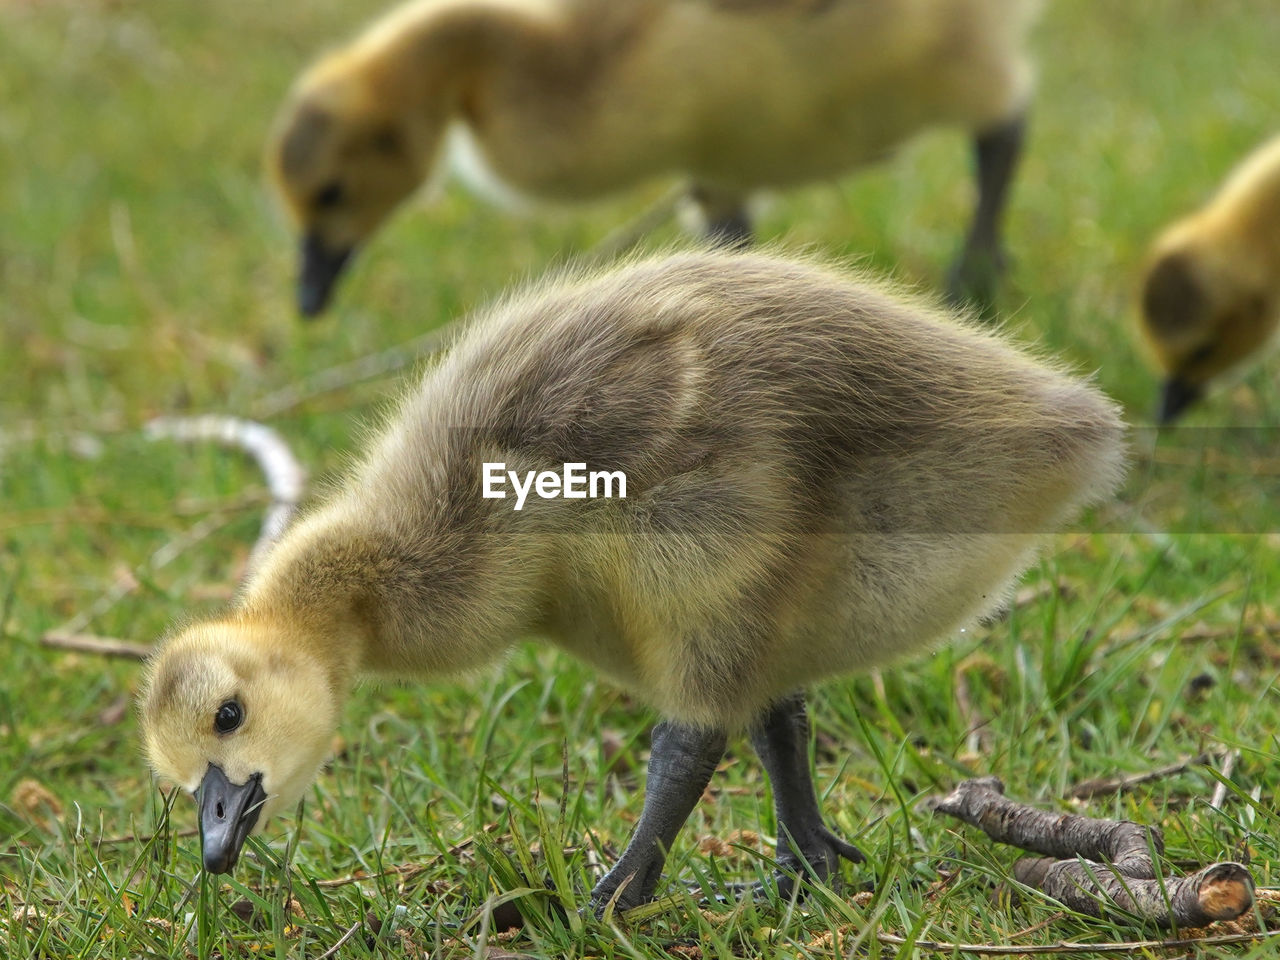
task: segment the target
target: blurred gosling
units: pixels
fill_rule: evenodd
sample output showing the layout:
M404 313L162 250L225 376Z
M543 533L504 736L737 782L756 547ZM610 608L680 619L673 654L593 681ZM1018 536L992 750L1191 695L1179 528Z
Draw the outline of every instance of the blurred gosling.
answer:
M349 45L324 57L300 77L281 111L268 149L267 166L301 238L298 308L307 317L323 311L349 259L400 204L438 169L448 133L463 172L491 192L552 201L585 201L667 175L687 177L711 237L729 246L742 246L752 236L744 202L756 191L828 179L877 159L926 127L954 126L974 134L978 194L968 238L950 274L953 296L989 304L1001 263L1000 221L1021 145L1033 74L1022 48L1040 0L417 0L390 12Z
M1142 293L1141 331L1165 375L1156 418L1162 425L1173 421L1200 399L1215 380L1259 355L1274 335L1280 316L1280 137L1275 137L1251 154L1230 176L1208 205L1168 227L1154 243Z
M624 854L591 893L594 909L629 908L653 897L668 851L735 733L747 733L772 783L780 838L778 884L785 895L805 869L822 879L861 853L825 825L811 780L803 690L823 679L894 660L943 639L1000 605L1048 531L1113 489L1122 467L1122 427L1115 407L1093 387L1023 353L996 335L817 265L757 254L708 252L665 256L532 288L490 309L406 397L343 486L285 533L225 616L181 628L154 655L141 698L145 749L155 772L198 795L204 867L214 873L230 870L250 830L297 803L323 764L356 676L446 678L491 662L528 635L544 637L641 698L664 718L655 729L642 815ZM625 496L555 497L558 480L522 501L484 496L493 463L521 478L581 467L625 474Z

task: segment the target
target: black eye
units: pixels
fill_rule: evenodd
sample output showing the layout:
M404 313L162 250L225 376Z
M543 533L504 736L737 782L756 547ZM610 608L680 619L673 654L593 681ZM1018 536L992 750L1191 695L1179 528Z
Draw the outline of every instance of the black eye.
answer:
M395 155L402 152L402 142L398 131L393 127L385 127L376 131L373 135L371 141L374 150L385 155Z
M230 700L225 702L219 707L214 720L215 730L221 734L227 734L238 728L243 723L243 709L237 700Z
M1212 343L1207 343L1194 350L1187 358L1186 363L1189 365L1199 364L1209 359L1215 351L1215 345Z
M312 199L313 206L317 209L330 209L341 203L344 197L344 191L341 183L335 181L327 184L318 190Z

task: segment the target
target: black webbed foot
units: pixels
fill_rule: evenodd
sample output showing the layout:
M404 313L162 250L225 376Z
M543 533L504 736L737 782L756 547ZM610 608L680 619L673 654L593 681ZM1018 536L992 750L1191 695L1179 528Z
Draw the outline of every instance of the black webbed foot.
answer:
M779 852L777 861L779 869L775 876L779 897L788 899L792 896L797 879L811 877L825 883L838 874L840 859L855 863L865 862L865 856L858 848L839 837L820 822L808 825L805 835L798 837L793 835Z
M665 722L654 728L642 814L628 845L615 865L592 889L591 908L597 917L603 916L612 901L615 911L625 911L651 900L664 867L666 853L678 832L704 791L724 751L726 736L722 731L701 729Z
M797 694L779 701L763 714L751 734L751 741L767 772L773 789L779 836L777 859L779 869L775 879L780 896L791 897L797 877L809 876L824 882L837 874L841 858L858 864L866 859L858 848L839 837L827 827L821 815L813 785L808 754L809 728L803 695Z

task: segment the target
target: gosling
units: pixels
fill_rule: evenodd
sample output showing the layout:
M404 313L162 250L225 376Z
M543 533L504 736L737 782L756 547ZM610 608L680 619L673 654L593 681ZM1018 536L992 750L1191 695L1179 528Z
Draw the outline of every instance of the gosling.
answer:
M155 771L197 796L205 870L228 872L249 832L298 801L322 764L357 675L444 677L487 664L530 633L547 639L645 700L665 718L654 728L643 812L622 857L590 894L595 909L630 908L653 897L668 851L735 733L746 731L772 784L778 824L778 886L787 894L805 870L820 880L862 854L825 825L809 770L803 689L822 679L877 665L947 636L999 605L1048 530L1113 489L1122 467L1122 430L1116 408L1093 387L1021 352L993 334L816 265L756 254L707 251L646 259L603 274L549 282L505 301L479 320L405 399L342 487L293 526L270 551L226 616L184 628L163 643L150 663L140 706L146 752ZM622 473L612 496L514 499L507 471L529 491L529 471Z
M1154 244L1142 293L1141 331L1165 375L1156 417L1162 425L1174 421L1202 396L1214 381L1260 354L1275 333L1280 316L1280 137L1275 137L1251 154L1233 173L1205 207L1167 228Z
M267 167L302 240L297 304L304 317L323 311L349 258L435 169L451 132L454 160L487 193L570 203L600 197L662 175L687 177L711 238L730 246L744 245L752 235L744 203L753 192L830 178L878 158L926 127L952 125L974 133L978 195L967 240L950 274L952 296L989 304L1002 260L999 226L1020 148L1033 75L1022 47L1040 0L796 0L788 2L725 0L416 0L387 14L350 45L321 59L299 79L283 107L267 150Z

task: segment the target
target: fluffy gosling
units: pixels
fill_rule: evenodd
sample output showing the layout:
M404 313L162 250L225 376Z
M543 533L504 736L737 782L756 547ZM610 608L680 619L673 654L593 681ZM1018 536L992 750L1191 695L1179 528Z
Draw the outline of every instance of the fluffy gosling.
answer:
M360 673L439 678L487 664L527 635L542 636L647 701L665 718L654 728L643 814L622 858L592 891L593 905L628 908L652 897L668 850L735 733L746 731L772 783L778 821L780 884L786 893L803 867L821 879L860 853L825 826L810 777L803 689L820 680L895 659L947 636L1000 604L1046 531L1113 489L1122 465L1122 429L1116 408L1092 386L1028 356L993 334L819 266L762 255L707 252L664 256L595 275L549 282L505 301L476 322L401 404L344 485L294 525L268 554L229 613L171 635L151 660L141 701L145 748L154 770L198 797L205 869L228 871L250 830L296 803L326 757L344 702ZM484 497L492 463L514 471L560 471L566 463L625 474L625 497L526 499Z
M1040 0L567 0L416 0L387 14L350 45L321 59L299 79L283 107L268 149L267 166L302 239L297 305L306 317L323 311L348 260L394 209L436 170L448 130L474 179L501 192L560 202L595 198L658 176L687 175L712 237L736 247L751 237L744 204L752 192L834 177L879 157L929 126L954 125L975 135L978 196L967 240L950 276L953 294L989 303L1001 261L1000 220L1021 144L1032 73L1021 47Z
M1165 376L1156 417L1164 425L1174 420L1202 396L1214 380L1258 354L1271 339L1280 320L1280 137L1276 137L1251 154L1232 174L1205 207L1167 228L1154 243L1142 293L1141 330Z

